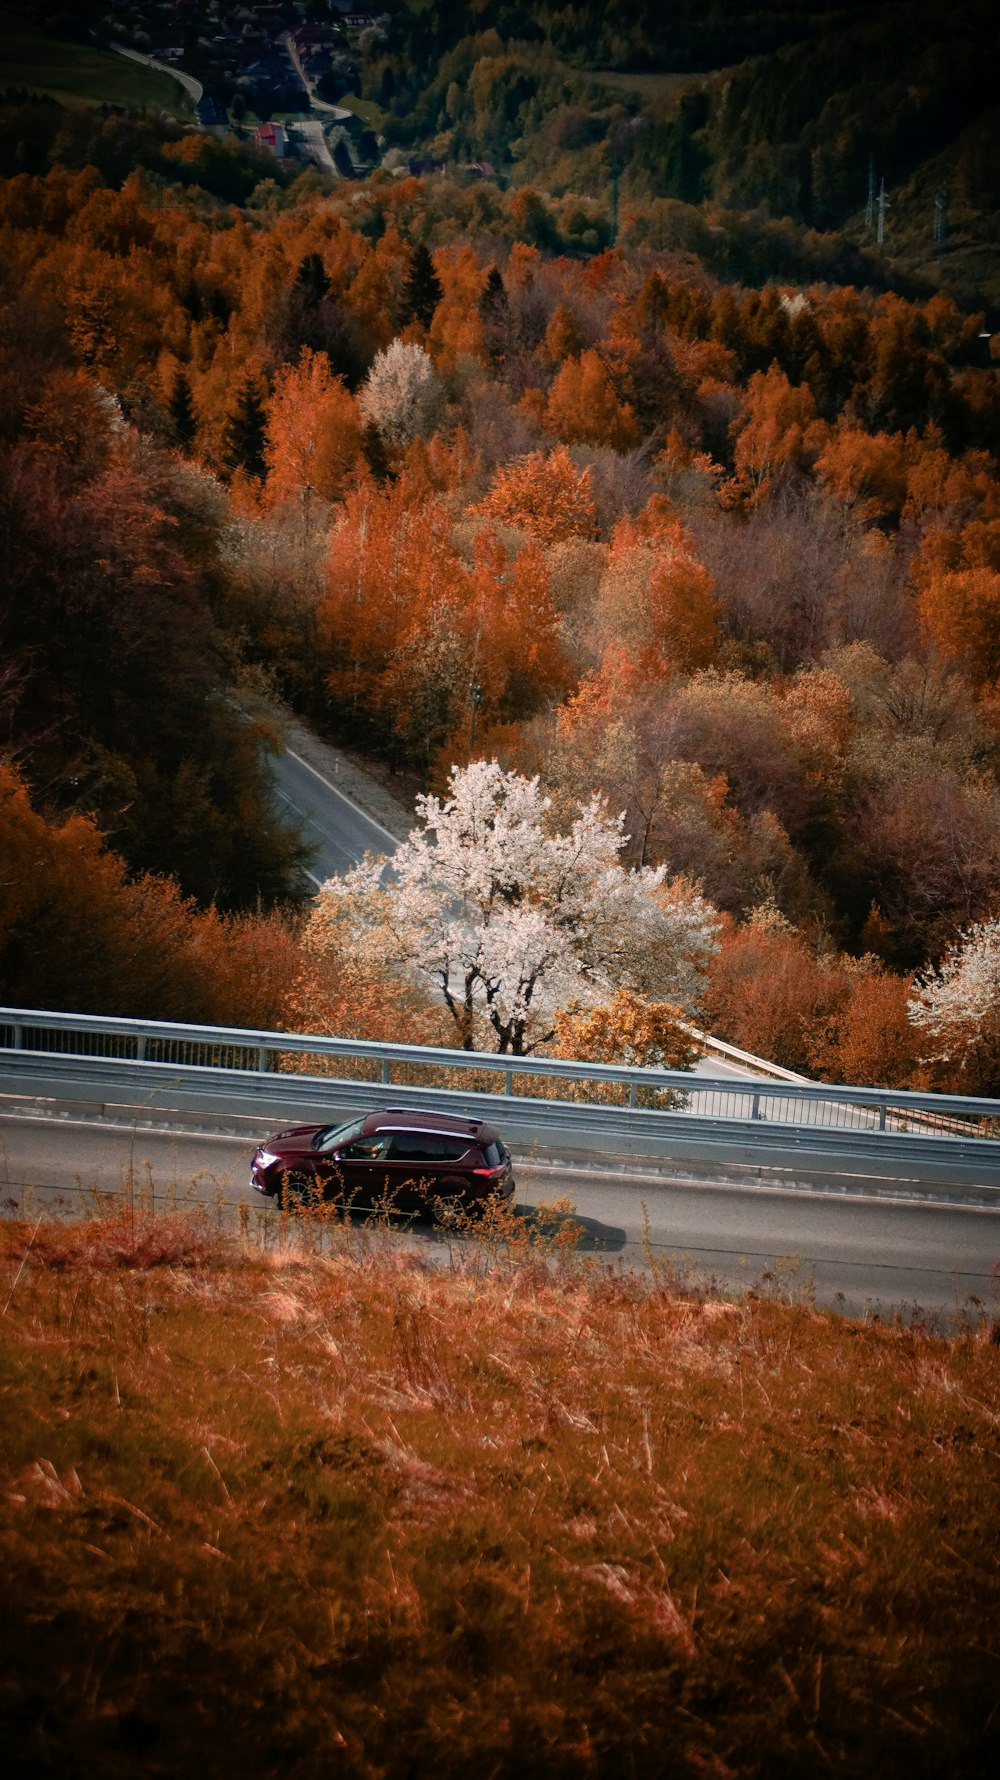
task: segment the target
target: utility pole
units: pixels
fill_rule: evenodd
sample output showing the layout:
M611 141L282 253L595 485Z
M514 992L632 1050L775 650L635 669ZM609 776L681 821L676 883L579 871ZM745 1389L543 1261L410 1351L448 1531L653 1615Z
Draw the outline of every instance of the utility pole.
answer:
M866 207L865 220L866 227L870 232L874 225L876 199L875 194L875 160L873 152L869 158L868 194Z
M947 236L947 188L942 184L936 195L934 205L933 232L933 240L935 247L939 250L945 245Z
M883 177L877 202L878 216L876 240L879 246L883 245L885 236L885 214L890 205L886 193L884 177Z
M477 681L469 684L469 694L471 705L470 740L470 754L475 746L477 714L482 700L482 687Z

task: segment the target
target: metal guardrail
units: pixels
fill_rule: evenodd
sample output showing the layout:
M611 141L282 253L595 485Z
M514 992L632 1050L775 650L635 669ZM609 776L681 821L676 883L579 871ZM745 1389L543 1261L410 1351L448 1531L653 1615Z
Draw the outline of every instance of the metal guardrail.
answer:
M686 1022L680 1022L680 1029L693 1040L704 1054L739 1063L751 1074L792 1082L808 1083L812 1079L733 1045Z
M937 1136L1000 1143L1000 1100L787 1080L779 1081L696 1078L685 1072L542 1057L513 1057L451 1049L287 1033L0 1007L0 1052L67 1058L74 1057L136 1065L168 1065L175 1070L227 1072L312 1080L314 1089L325 1079L397 1089L431 1089L567 1106L657 1110L691 1118L797 1130L907 1135L921 1140Z

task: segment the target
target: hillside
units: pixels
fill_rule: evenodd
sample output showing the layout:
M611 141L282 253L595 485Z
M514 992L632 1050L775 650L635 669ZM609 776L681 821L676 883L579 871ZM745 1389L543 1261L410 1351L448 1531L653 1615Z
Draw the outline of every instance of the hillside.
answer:
M59 35L59 30L76 22L65 17L52 19L47 29L36 8L0 8L0 57L4 86L48 96L62 102L83 102L96 105L145 106L189 118L192 110L182 87L164 73L118 56L106 47Z
M384 43L371 46L364 90L386 103L386 135L459 162L486 158L515 183L536 182L546 191L603 194L604 228L612 228L616 204L669 200L782 217L819 231L842 230L861 248L875 245L874 223L866 214L870 175L890 198L884 246L876 257L890 278L912 273L978 302L1000 300L997 233L997 47L991 8L981 0L962 0L945 12L931 0L905 7L891 1L872 7L638 7L500 8L486 32L476 8L439 5L397 10Z
M490 166L498 179L585 201L592 246L608 244L629 206L679 202L708 210L787 220L807 230L842 233L861 257L865 280L952 290L962 301L994 307L1000 300L997 77L998 49L988 0L960 0L945 13L933 0L762 6L743 0L708 9L689 0L673 6L504 5L484 11L466 0L390 1L366 27L345 27L338 6L282 4L253 19L236 6L192 4L177 21L153 7L95 0L70 12L29 0L0 14L8 79L37 92L184 110L186 100L168 78L109 55L108 42L167 55L204 83L207 94L238 117L308 109L309 102L282 44L286 30L313 29L322 46L306 52L314 90L359 113L371 131L364 155L376 158L375 137L433 164ZM884 183L887 200L880 243L873 208ZM730 265L727 275L755 276L750 257Z
M686 978L684 1015L801 1073L992 1093L1000 1083L1000 1020L974 989L1000 939L1000 712L996 614L1000 606L1000 384L989 316L901 270L872 240L808 224L725 186L796 140L818 154L818 118L875 117L856 75L890 40L896 13L782 12L755 59L733 60L756 16L738 7L711 17L745 35L686 48L678 71L645 14L613 49L589 13L501 14L487 33L474 9L454 5L298 29L301 50L346 70L385 123L380 165L362 179L265 151L235 114L283 56L295 8L241 23L235 11L195 12L182 44L135 11L82 15L81 32L118 28L213 73L231 121L201 131L167 117L9 93L0 110L0 214L5 242L0 378L3 461L4 819L18 857L26 834L55 871L59 894L9 892L1 971L19 996L37 973L63 1005L194 1018L383 1022L386 991L344 927L315 977L298 924L277 927L302 884L300 852L278 818L265 771L281 705L408 784L439 791L478 754L544 787L553 827L598 798L622 817L622 863L659 870L677 902L704 897L713 941ZM939 58L927 8L906 38L907 98L885 115L881 156L918 200L924 163L950 153L955 121L987 127L983 81ZM158 946L127 977L72 935L136 931L142 896L172 931L167 989ZM222 959L232 926L268 962L240 993ZM83 850L94 919L80 922L66 861ZM643 985L632 977L600 985L608 1009ZM969 43L980 14L958 7L953 34ZM634 1045L612 1014L610 1047Z
M430 1270L376 1228L250 1229L237 1243L180 1214L151 1224L136 1211L73 1227L0 1225L5 1425L0 1542L5 1578L2 1703L6 1771L14 1780L56 1771L172 1775L196 1762L211 1774L398 1777L431 1771L461 1780L481 1766L501 1777L797 1776L924 1780L991 1772L999 1749L995 1712L997 1350L984 1335L853 1324L782 1300L773 1281L731 1303L662 1268L651 1280L589 1271L522 1226L489 1231Z

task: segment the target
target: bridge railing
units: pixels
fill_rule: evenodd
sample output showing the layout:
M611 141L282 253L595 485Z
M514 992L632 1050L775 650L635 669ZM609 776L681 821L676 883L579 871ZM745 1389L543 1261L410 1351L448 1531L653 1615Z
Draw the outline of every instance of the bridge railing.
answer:
M372 1084L390 1090L433 1089L518 1100L689 1114L693 1120L763 1123L812 1131L820 1129L1000 1140L1000 1100L784 1079L695 1077L688 1072L533 1056L519 1057L268 1030L254 1030L0 1007L0 1064L4 1052L147 1065L151 1078L164 1070L232 1071L243 1077L291 1077Z

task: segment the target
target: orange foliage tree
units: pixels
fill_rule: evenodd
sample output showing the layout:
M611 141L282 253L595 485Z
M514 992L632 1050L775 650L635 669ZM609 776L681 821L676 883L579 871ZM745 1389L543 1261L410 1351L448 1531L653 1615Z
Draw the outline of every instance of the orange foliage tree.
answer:
M272 503L301 502L306 512L312 495L328 503L340 498L353 478L357 478L361 449L361 427L357 404L340 379L332 374L327 354L303 348L297 364L279 371L268 408L265 451L267 497Z
M547 1049L555 1056L579 1060L671 1069L690 1069L698 1057L698 1048L686 1030L682 1009L671 1003L650 1001L629 990L619 990L607 1003L594 1007L561 1009L555 1016L553 1037Z
M328 591L316 610L319 640L330 661L329 685L336 704L358 722L369 711L406 704L414 689L407 689L401 663L406 644L426 623L430 611L442 604L451 604L463 578L462 564L449 539L449 513L439 501L414 499L412 485L403 475L382 489L368 482L349 493L332 536L328 572Z
M678 521L668 514L658 514L649 522L622 519L613 532L595 614L595 631L601 653L609 646L626 648L644 676L660 679L709 667L717 652L719 611L710 574L694 553L693 542Z
M289 923L277 915L222 916L214 909L199 912L170 879L145 873L133 878L91 821L76 815L59 824L49 823L32 808L26 788L10 766L0 764L0 842L6 864L0 889L0 996L14 1004L141 1017L274 1027L283 1023L287 985L296 963L296 943Z
M723 932L719 950L711 962L704 998L707 1029L746 1050L797 1072L808 1073L811 1063L811 1038L818 1022L835 1000L834 976L829 963L818 959L800 934L772 910L767 907L744 925Z
M451 535L451 517L446 503L425 493L424 477L405 474L382 490L369 483L349 495L332 538L327 592L316 611L319 641L330 663L329 685L335 704L356 722L375 715L384 744L394 737L424 760L467 723L469 683L480 686L483 722L525 716L569 682L543 553L533 541L515 551L487 527L477 533L471 565L460 554Z
M908 487L905 441L901 434L869 433L856 424L842 419L824 442L816 460L816 476L821 487L846 504L856 507L863 518L898 517L906 502Z
M562 693L570 682L570 671L561 645L559 617L553 603L544 552L534 539L515 552L502 541L492 527L486 527L475 538L468 613L464 626L471 640L470 663L473 678L482 687L483 721L507 720L529 714L545 699Z
M597 517L589 469L577 470L565 446L561 444L549 453L533 452L517 460L499 472L487 497L472 511L481 517L522 530L542 544L552 544L573 536L594 537L597 530Z
M789 1068L825 1079L864 1085L920 1086L919 1037L906 1012L912 979L889 972L872 956L859 959L831 954L818 957L803 935L765 906L744 925L723 933L719 951L711 962L705 996L706 1015L712 1031L751 1052Z
M564 303L559 303L554 309L547 326L544 341L546 355L553 364L560 365L579 354L584 347L575 317L571 309Z
M315 1033L383 1042L439 1044L451 1041L444 1029L444 1015L421 986L388 963L375 961L369 954L361 955L351 939L351 920L337 899L326 895L315 902L302 932L296 972L288 996L289 1027Z
M433 356L443 366L453 366L463 357L485 357L483 325L479 304L489 275L471 246L441 248L434 257L434 266L444 292L435 312L429 335Z
M608 447L625 452L638 442L639 428L630 404L620 402L599 354L593 350L586 350L577 358L570 358L563 363L550 392L545 412L545 423L549 431L564 440Z
M947 571L933 569L924 575L918 596L918 617L924 638L947 660L961 664L976 688L994 687L1000 678L1000 570L981 566Z
M815 408L811 390L806 386L794 386L776 363L765 372L755 373L748 382L743 415L735 424L733 493L753 503L767 493L781 472L805 468L809 461Z
M912 977L893 974L869 956L861 960L844 959L839 970L840 992L834 1004L820 1014L808 1036L809 1067L822 1079L862 1085L916 1088L924 1084L925 1073L920 1062L921 1037L906 1011L912 991Z

